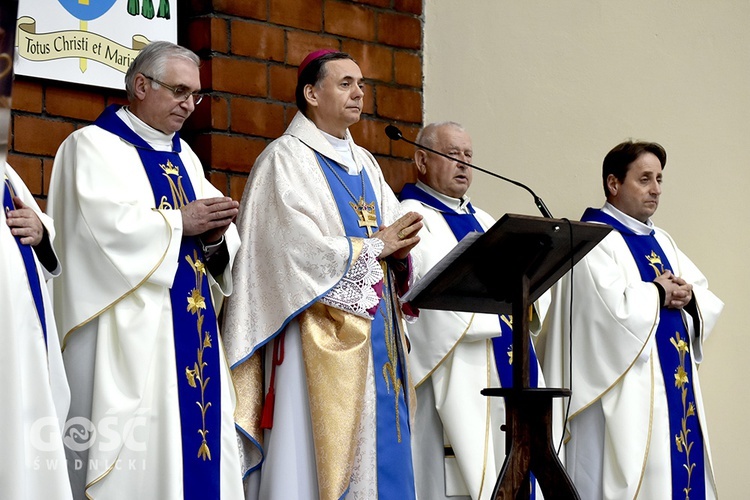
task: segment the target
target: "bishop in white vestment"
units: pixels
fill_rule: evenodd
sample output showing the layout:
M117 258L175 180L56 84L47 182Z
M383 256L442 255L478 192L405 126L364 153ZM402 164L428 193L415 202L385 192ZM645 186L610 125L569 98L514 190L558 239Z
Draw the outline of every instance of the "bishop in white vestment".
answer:
M240 431L249 498L272 500L361 498L362 499L415 499L411 457L414 397L405 357L407 346L398 291L406 289L410 264L407 252L418 242L419 216L413 213L401 218L399 204L371 154L353 142L347 128L358 120L362 103L362 76L358 66L346 54L323 50L312 53L300 67L298 111L283 136L269 145L254 163L242 201L238 224L243 242L234 271L235 292L228 303L224 326L228 355L240 396L236 422Z

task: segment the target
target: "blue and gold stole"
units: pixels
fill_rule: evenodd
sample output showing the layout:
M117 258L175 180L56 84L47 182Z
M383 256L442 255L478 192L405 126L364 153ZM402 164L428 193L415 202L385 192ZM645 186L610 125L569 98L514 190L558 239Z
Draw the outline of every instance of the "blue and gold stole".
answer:
M42 293L39 274L33 249L30 245L21 244L20 237L14 237L23 261L28 283L31 291L35 306L42 330L45 343L47 346L47 329L43 298ZM4 189L3 204L6 215L10 211L17 210L13 201L13 196L15 192L9 179L5 175L4 182Z
M447 206L435 197L419 188L414 184L406 184L400 194L400 200L413 199L433 208L441 213L452 231L457 241L461 241L469 232L485 232L474 215L475 210L469 202L467 206L469 213L458 213ZM501 335L492 339L495 362L502 388L512 388L512 317L508 315L499 315L499 323ZM533 345L530 345L530 387L534 388L538 386L538 362Z
M170 292L172 307L178 393L181 421L184 499L220 499L221 415L221 373L216 316L211 297L202 247L197 237L183 236L179 253L179 266ZM118 106L109 106L93 124L118 136L136 148L152 187L156 208L160 210L177 210L195 199L195 193L179 154L181 148L178 133L173 137L173 152L156 151L121 120L116 114Z
M689 337L680 310L661 307L659 323L656 333L656 345L661 365L668 405L670 434L675 439L671 440L672 499L705 498L704 447L702 432L697 412L692 380L693 376ZM608 224L621 234L637 265L643 281L651 282L665 271L673 269L652 231L647 235L636 234L619 221L600 210L588 208L581 219L585 222L599 222Z
M411 434L408 409L405 398L409 387L405 367L405 352L401 343L400 320L397 309L398 305L388 269L384 265L384 279L383 294L371 325L371 339L376 388L378 496L382 500L409 500L415 498L411 449ZM349 192L362 196L362 175L364 179L365 192L363 198L374 204L378 227L381 223L381 216L375 193L364 167L359 176L352 176L336 162L316 152L316 156L334 197L342 219L347 237L367 238L367 228L362 226L355 207L359 200L353 200Z

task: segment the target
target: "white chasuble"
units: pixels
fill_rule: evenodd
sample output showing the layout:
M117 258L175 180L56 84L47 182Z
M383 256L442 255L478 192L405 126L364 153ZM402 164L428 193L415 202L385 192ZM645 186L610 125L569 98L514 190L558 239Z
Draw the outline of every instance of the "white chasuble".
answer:
M623 499L672 499L670 449L676 438L670 434L664 380L654 337L659 324L660 303L657 288L650 282L644 282L627 244L617 231L613 231L552 288L552 301L538 345L538 350L548 384L573 388L569 419L565 439L565 457L567 470L582 498ZM707 280L691 260L681 252L669 234L657 227L643 225L607 204L603 210L636 231L652 232L673 268L673 273L692 285L697 308L697 317L692 317L683 309L682 314L689 336L692 364L688 367L697 404L695 409L703 432L704 445L706 498L716 498L707 429L697 370L703 356L703 343L715 325L724 304L708 289ZM557 440L560 436L565 410L558 401L555 422ZM570 343L574 348L570 367ZM572 319L570 315L571 294L573 298Z
M298 112L284 135L267 147L253 166L242 201L239 222L242 244L234 271L235 292L227 304L224 326L228 355L240 396L236 422L243 438L244 467L250 486L246 496L265 500L362 498L378 499L377 469L380 458L377 452L376 399L375 377L384 377L383 367L374 367L370 342L370 319L330 305L339 302L324 299L345 281L355 294L367 295L365 290L356 291L355 280L347 280L361 259L373 259L367 255L368 238L346 237L342 217L315 152L327 158L339 158L331 144L310 120ZM402 214L397 201L371 154L354 143L346 132L355 164L364 170L373 188L383 225L390 225ZM276 393L271 430L260 429L260 410L271 386ZM313 399L339 409L322 421L316 420ZM276 344L283 338L283 362L271 368L281 355ZM310 361L324 354L326 361L311 363L321 369L310 371ZM413 405L412 388L404 387L409 403ZM265 374L261 373L260 355L265 355ZM364 281L359 287L371 287Z
M39 262L32 247L26 247L28 262L24 260L16 238L12 236L4 208L0 213L0 333L2 344L0 351L0 364L7 375L0 387L0 400L3 406L1 424L3 436L0 441L0 499L65 500L72 498L63 445L62 434L70 401L70 394L65 374L52 306L45 281L60 274L60 269L47 270ZM42 213L32 195L21 179L9 165L0 164L0 188L7 189L10 196L16 195L39 216L51 240L56 236L51 219Z
M48 207L62 236L55 241L67 278L55 283L55 311L63 342L65 362L72 390L71 425L66 437L74 492L95 499L182 499L191 492L183 491L182 453L196 454L197 450L183 450L170 288L175 276L182 236L182 218L179 210L156 209L153 191L136 149L115 135L93 125L76 131L64 141L55 159ZM220 487L222 500L243 496L233 420L235 393L219 339L213 345L219 347L222 367L219 379L222 407L212 409L221 412L221 448L210 453L220 461ZM198 199L223 195L206 180L200 161L183 141L179 155L188 177ZM234 225L224 234L231 261L222 276L208 277L215 306L231 291L231 264L240 242ZM172 136L161 134L122 109L116 114L157 151L170 149Z
M412 343L410 355L411 369L417 385L417 409L415 428L415 473L419 498L440 499L459 498L490 499L505 458L506 436L501 428L505 423L504 398L482 396L481 389L501 386L495 359L492 338L501 334L498 315L423 309L415 323L409 325L409 337ZM423 215L424 228L420 232L421 241L412 253L422 276L442 259L458 242L441 211L415 199L404 199L401 203L403 211L415 211ZM474 217L485 231L496 222L491 216L474 206ZM530 327L537 332L540 326L537 311L545 309L549 299L546 293L535 305L536 310ZM420 182L415 187L435 196L434 191ZM537 365L539 386L544 387L544 381ZM508 353L502 353L507 363L512 362ZM541 498L537 485L537 498Z

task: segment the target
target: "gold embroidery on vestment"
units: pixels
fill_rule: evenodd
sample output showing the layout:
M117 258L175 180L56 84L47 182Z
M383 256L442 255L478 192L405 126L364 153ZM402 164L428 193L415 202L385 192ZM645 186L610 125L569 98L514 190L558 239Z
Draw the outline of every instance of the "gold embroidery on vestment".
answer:
M197 359L192 368L186 366L185 373L189 386L200 389L200 401L196 401L202 415L202 428L197 431L202 436L202 442L196 455L204 460L211 460L211 453L206 438L209 431L206 427L206 412L213 403L205 401L205 390L210 379L204 375L204 369L208 365L203 359L205 349L212 348L212 341L209 331L203 331L204 316L202 311L206 308L206 301L201 292L203 280L206 273L205 264L198 259L197 251L194 250L192 259L189 255L185 257L187 261L193 269L196 279L196 285L187 298L187 311L197 316L196 321L198 340Z
M384 338L389 361L384 364L382 370L383 377L385 381L387 391L390 393L392 383L394 395L397 441L401 443L401 431L399 415L399 397L403 390L403 383L399 374L398 365L399 356L398 349L398 341L395 334L394 326L390 320L393 316L392 304L389 300L385 300L385 310L380 313L384 315ZM383 270L384 280L389 280L388 271L385 263L381 261L381 266ZM388 283L386 283L384 289L387 289Z
M649 264L653 269L657 278L659 276L664 273L664 269L661 257L652 250L651 254L644 257L649 261Z
M683 340L679 332L675 332L675 336L670 338L670 342L678 352L680 361L674 375L675 381L675 386L681 390L681 398L683 409L683 415L681 418L681 428L679 433L675 437L675 444L679 453L685 454L685 462L683 465L687 472L687 483L683 490L686 500L690 498L691 486L690 487L692 473L697 464L691 461L690 455L694 442L689 436L690 430L687 426L687 420L691 417L696 418L696 413L694 404L692 401L688 403L687 399L690 381L688 372L686 368L686 356L689 351L687 342Z
M166 196L162 196L158 209L179 209L189 203L188 198L182 183L182 177L180 174L179 167L173 164L168 159L166 164L158 164L164 171L164 175L167 179L169 183L172 199L172 204L169 203ZM171 177L176 177L176 180Z

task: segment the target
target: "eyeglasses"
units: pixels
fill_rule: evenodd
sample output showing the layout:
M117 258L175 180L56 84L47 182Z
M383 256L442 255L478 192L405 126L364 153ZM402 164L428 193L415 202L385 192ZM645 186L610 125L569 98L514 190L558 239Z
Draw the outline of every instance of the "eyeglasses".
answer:
M198 105L204 98L204 94L197 91L191 92L187 89L181 86L174 87L156 79L150 76L144 74L144 77L171 91L175 99L181 101L187 101L192 95L194 105Z

